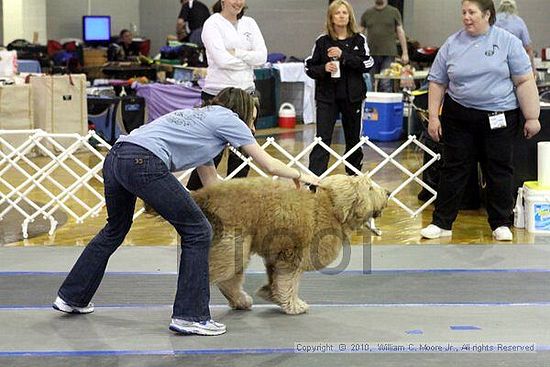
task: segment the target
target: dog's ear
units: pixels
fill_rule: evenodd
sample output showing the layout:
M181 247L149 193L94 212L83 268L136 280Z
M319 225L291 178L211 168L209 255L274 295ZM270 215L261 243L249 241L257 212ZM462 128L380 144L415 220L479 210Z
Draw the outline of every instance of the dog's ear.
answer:
M340 223L347 223L353 227L363 225L373 214L376 206L375 202L378 197L385 199L385 195L378 195L380 190L367 175L359 176L333 175L322 180L319 187L327 192L332 202L335 215Z
M353 208L353 213L356 218L361 222L365 222L368 218L372 217L374 208L373 197L374 184L370 178L366 174L357 178L356 195L356 200L355 205Z
M345 175L333 175L325 178L320 183L319 188L326 191L328 193L333 205L335 215L340 223L344 223L348 220L348 216L352 214L354 205L357 198L358 182L357 178Z

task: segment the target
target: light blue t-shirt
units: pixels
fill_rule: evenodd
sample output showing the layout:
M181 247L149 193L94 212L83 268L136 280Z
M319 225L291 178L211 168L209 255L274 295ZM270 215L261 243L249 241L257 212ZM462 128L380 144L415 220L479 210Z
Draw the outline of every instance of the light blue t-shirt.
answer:
M447 93L457 102L466 107L489 111L505 111L514 109L519 106L511 76L525 75L532 72L529 58L519 39L503 29L492 26L487 33L477 36L471 36L464 29L449 37L438 53L429 73L428 80L447 86Z
M513 34L521 40L524 47L530 45L531 41L529 33L526 25L522 18L514 14L502 13L497 13L495 26L502 28Z
M128 142L144 147L164 161L171 172L179 171L207 164L220 153L227 143L237 148L244 145L253 144L255 140L249 127L239 118L237 114L222 106L209 106L201 108L176 110L161 117L132 131L129 135L121 136L117 141Z

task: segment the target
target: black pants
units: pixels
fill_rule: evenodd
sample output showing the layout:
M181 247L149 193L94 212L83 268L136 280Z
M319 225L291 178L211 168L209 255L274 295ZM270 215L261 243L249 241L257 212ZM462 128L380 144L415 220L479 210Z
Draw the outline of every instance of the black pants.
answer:
M344 132L345 144L345 153L352 149L360 140L361 120L361 113L362 101L351 103L346 100L337 100L331 103L317 101L317 113L316 136L321 137L323 142L330 146L332 141L332 137L336 120L338 113L342 113L342 124ZM328 152L322 147L316 144L311 153L309 159L309 170L318 176L324 173L327 169L330 156ZM357 169L361 172L363 155L361 147L353 152L346 160ZM346 172L350 175L356 174L346 166Z
M240 166L244 162L234 153L230 149L225 149L213 159L216 168L220 162L223 157L224 151L228 150L227 175L228 175ZM186 186L188 190L197 190L203 187L202 183L196 169L191 173L187 186ZM249 165L245 165L233 178L238 178L247 177L250 167ZM204 102L209 102L216 96L203 92L202 91L201 97ZM241 153L243 152L239 150Z
M487 205L488 221L492 230L500 226L510 226L513 222L514 195L513 190L513 144L518 125L519 115L519 109L506 112L507 127L491 130L489 123L489 112L464 107L446 95L441 120L443 132L442 140L443 144L443 160L438 195L436 200L432 223L444 229L451 229L453 223L456 218L465 188L474 166L479 162L486 176L487 190Z

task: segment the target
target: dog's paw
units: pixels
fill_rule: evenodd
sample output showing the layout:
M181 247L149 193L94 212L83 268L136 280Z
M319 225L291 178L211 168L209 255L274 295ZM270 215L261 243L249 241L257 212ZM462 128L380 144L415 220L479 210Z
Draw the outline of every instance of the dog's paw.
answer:
M281 305L282 308L285 313L291 315L295 315L305 313L309 310L309 305L305 302L299 298L295 300L294 301L287 304Z
M256 295L265 300L269 302L276 303L273 297L271 287L267 284L263 286L256 291Z
M241 292L241 296L237 299L236 300L232 300L229 302L229 306L234 309L239 310L250 310L252 307L253 301L252 297L245 292Z

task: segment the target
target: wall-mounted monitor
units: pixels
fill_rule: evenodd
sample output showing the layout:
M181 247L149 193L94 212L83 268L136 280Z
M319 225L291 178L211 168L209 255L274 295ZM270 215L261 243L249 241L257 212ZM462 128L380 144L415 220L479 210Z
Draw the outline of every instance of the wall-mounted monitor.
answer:
M106 46L109 44L111 36L111 20L110 16L83 16L82 22L83 30L83 39L86 44L94 46Z

